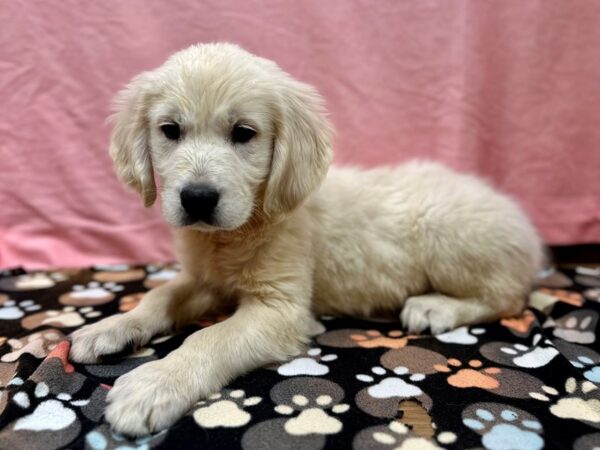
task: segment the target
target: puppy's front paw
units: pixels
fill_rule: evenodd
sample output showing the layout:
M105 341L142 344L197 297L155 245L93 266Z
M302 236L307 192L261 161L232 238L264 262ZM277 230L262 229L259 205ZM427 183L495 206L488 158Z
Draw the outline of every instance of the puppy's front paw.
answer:
M423 295L408 298L404 305L400 316L402 324L409 333L419 333L429 328L432 334L439 334L456 327L458 323L454 310L444 301L443 297L432 295Z
M169 427L185 414L199 398L195 393L194 385L198 385L198 381L180 364L169 362L165 359L147 363L118 378L107 397L109 404L104 415L114 431L130 436L143 436Z
M70 360L78 363L91 364L99 362L102 356L121 352L129 347L137 347L146 344L152 337L140 322L136 319L127 314L122 315L120 314L109 317L91 325L86 326L74 332L71 336Z

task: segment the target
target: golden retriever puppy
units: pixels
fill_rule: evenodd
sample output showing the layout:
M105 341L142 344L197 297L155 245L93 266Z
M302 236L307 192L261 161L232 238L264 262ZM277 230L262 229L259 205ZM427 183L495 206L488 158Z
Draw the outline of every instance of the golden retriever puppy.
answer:
M118 379L109 394L106 418L115 431L138 436L169 427L197 402L250 370L298 355L318 328L315 313L367 316L375 311L401 311L400 320L409 332L418 333L428 329L433 333L520 313L543 255L540 240L522 211L513 202L473 176L460 175L435 163L419 162L367 171L350 168L328 169L332 160L331 129L320 98L313 88L291 78L275 64L229 44L195 45L172 56L159 69L137 76L118 97L110 151L120 178L140 193L146 206L154 204L159 184L164 218L175 228L177 253L183 269L176 279L149 292L134 310L102 320L73 334L70 358L79 363L95 363L104 355L122 351L130 345L144 346L152 336L190 322L217 305L234 304L237 311L227 320L191 334L177 350L160 360L146 363Z

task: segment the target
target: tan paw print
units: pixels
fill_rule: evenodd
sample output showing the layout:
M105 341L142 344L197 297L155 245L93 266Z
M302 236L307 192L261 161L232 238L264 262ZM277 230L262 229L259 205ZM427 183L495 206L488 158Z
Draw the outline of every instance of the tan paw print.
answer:
M529 393L530 397L536 400L553 403L549 408L551 413L555 416L565 419L572 419L581 421L595 428L600 428L600 391L595 384L587 380L578 382L575 378L571 377L565 381L563 396L560 396L560 392L556 389L550 386L543 385L539 391Z
M246 411L246 408L259 404L263 398L256 396L247 398L244 390L238 390L226 390L212 395L206 400L201 401L196 404L200 407L194 411L193 417L197 424L204 428L215 428L219 427L230 428L234 428L241 427L249 423L251 419L251 414Z

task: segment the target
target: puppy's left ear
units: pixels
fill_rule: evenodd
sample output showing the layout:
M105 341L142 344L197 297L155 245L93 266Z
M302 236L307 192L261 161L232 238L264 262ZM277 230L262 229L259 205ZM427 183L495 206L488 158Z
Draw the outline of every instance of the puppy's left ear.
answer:
M322 99L313 87L286 77L282 87L280 110L275 123L276 127L270 177L267 183L263 207L265 212L270 215L284 214L294 209L318 187L325 177L329 166L333 158L332 143L332 128L325 114Z
M126 88L119 92L114 101L115 114L110 118L113 125L110 146L110 152L117 174L122 181L136 190L141 196L146 207L152 206L156 198L156 188L149 144L149 128L147 114L150 93L151 73L143 73L133 79Z

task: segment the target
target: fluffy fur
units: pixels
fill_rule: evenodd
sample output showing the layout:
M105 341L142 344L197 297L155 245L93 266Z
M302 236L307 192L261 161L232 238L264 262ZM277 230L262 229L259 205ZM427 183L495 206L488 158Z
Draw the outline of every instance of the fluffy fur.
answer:
M178 349L162 359L142 365L118 379L109 394L106 417L116 431L138 436L170 426L196 402L247 371L297 355L318 328L313 313L364 315L401 310L400 319L409 332L421 332L429 328L433 333L520 313L542 257L541 242L526 217L513 202L474 177L458 174L435 163L415 162L398 167L365 171L349 168L327 170L332 159L331 132L319 95L310 87L291 78L274 64L228 44L197 45L173 55L162 67L139 76L119 95L110 151L120 178L139 192L148 207L157 196L155 173L159 182L165 219L176 229L176 249L183 269L176 279L149 292L139 306L126 314L110 317L73 334L70 359L83 363L96 363L102 355L120 352L129 345L144 346L153 336L189 322L219 305L232 304L237 309L230 319L190 335ZM222 192L213 224L186 224L179 194L184 183L205 182ZM230 138L232 126L243 121L258 132L247 144L234 144ZM159 129L163 122L180 123L183 137L176 142L166 139Z

